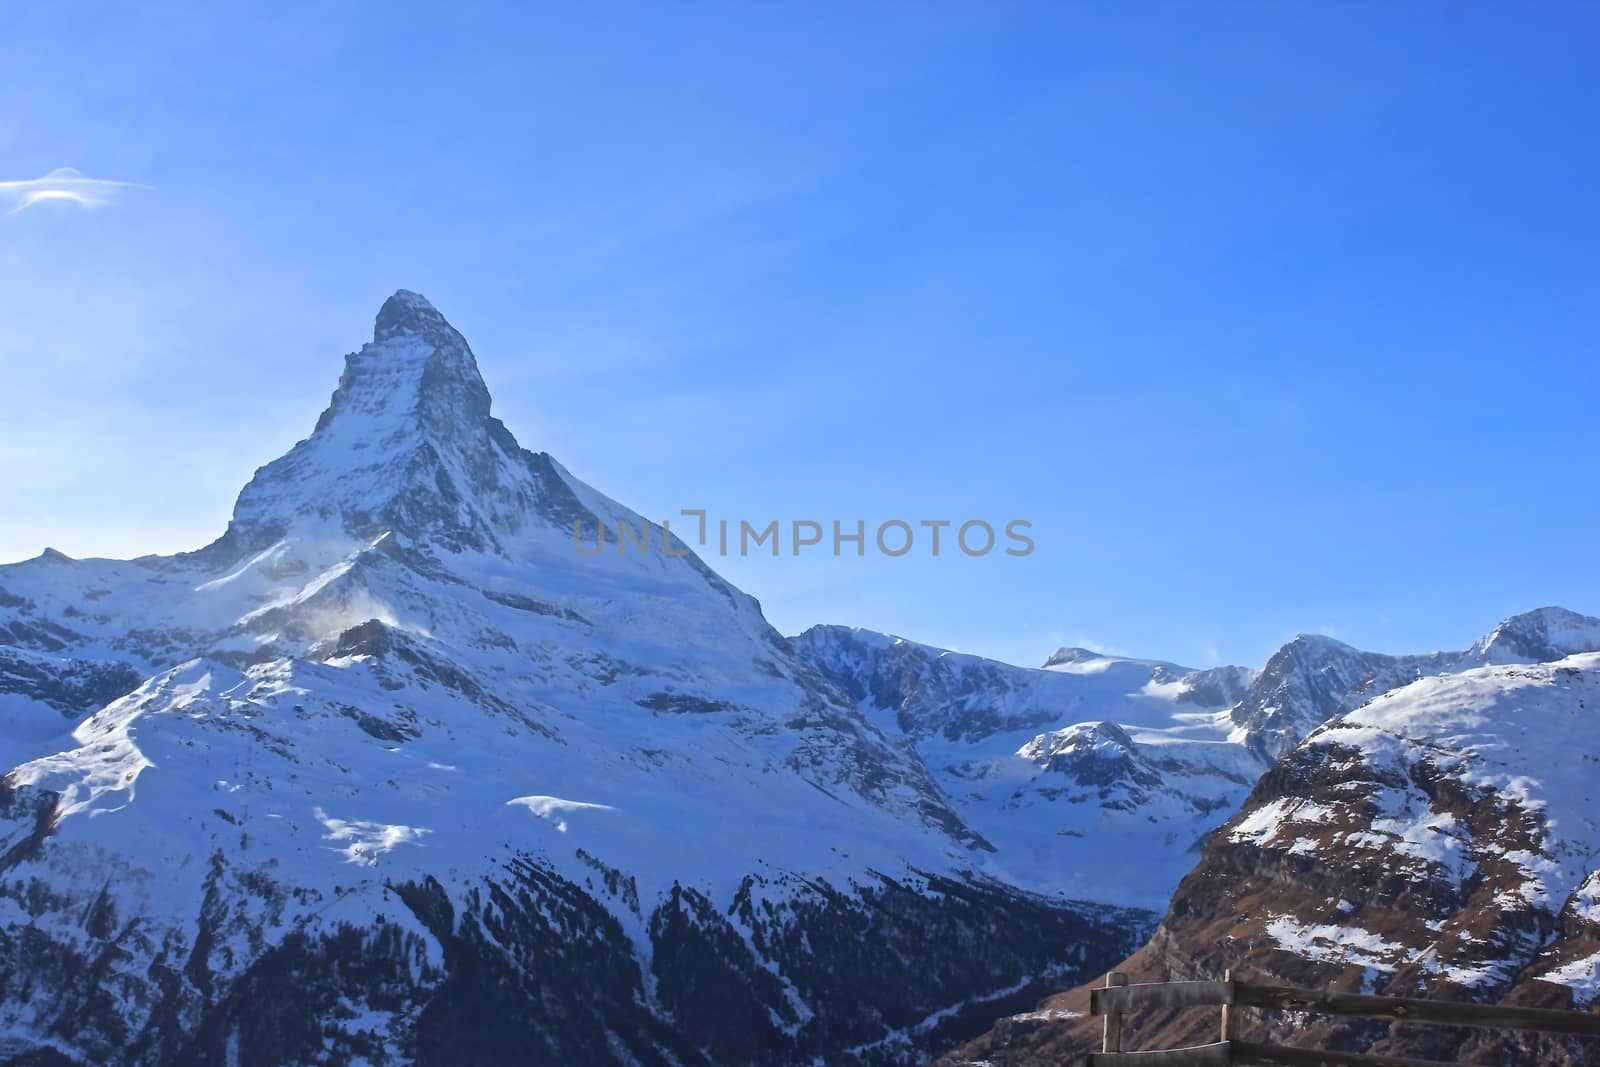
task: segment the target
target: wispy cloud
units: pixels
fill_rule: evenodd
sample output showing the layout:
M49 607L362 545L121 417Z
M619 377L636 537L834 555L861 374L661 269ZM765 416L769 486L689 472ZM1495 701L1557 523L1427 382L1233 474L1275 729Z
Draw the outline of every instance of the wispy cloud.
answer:
M150 188L136 183L86 177L73 167L55 169L39 179L0 181L0 205L10 202L11 206L5 214L14 214L41 203L52 202L67 202L90 208L99 207L111 202L125 188Z

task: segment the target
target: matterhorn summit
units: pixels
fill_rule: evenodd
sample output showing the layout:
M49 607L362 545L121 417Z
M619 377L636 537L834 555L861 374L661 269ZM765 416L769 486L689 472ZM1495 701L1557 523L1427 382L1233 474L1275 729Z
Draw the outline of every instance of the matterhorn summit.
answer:
M421 296L402 289L384 303L377 317L373 341L347 357L339 384L312 434L284 456L261 469L241 493L224 543L242 550L258 549L295 529L330 524L344 533L369 538L390 532L456 549L504 550L506 541L541 519L558 526L588 514L569 478L547 455L525 453L505 426L490 415L490 397L467 341Z

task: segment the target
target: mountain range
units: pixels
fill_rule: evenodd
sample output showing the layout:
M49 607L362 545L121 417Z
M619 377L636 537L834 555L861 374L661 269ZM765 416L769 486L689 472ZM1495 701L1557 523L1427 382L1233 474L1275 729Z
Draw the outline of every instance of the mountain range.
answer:
M1181 880L1151 941L1118 967L1131 981L1218 978L1227 970L1281 986L1600 1011L1600 652L1600 622L1555 608L1511 618L1461 655L1441 657L1448 668L1371 694L1369 700L1316 726L1260 777L1240 810L1209 836L1193 869ZM1246 1025L1288 1044L1467 1063L1580 1065L1600 1061L1600 1041L1512 1033L1289 1017L1251 1019ZM1078 987L997 1024L988 1034L940 1060L943 1064L1041 1065L1071 1062L1100 1045L1100 1020L1085 1017L1087 987ZM1216 1040L1215 1012L1151 1012L1137 1018L1132 1047L1170 1048ZM1347 678L1349 658L1342 654L1328 661L1327 671ZM1410 671L1388 657L1372 665L1377 679L1386 666Z
M866 631L822 625L788 639L678 539L577 479L547 453L526 451L496 417L469 344L423 297L402 290L385 302L310 436L254 474L217 541L180 556L74 560L51 550L0 572L0 1059L0 1063L551 1063L720 1064L920 1062L1052 992L1084 983L1128 957L1195 974L1240 960L1373 988L1442 985L1469 995L1552 988L1592 998L1600 931L1587 763L1600 621L1552 608L1510 618L1462 653L1380 656L1319 637L1297 637L1263 666L1202 669L1063 648L1037 669L1012 666ZM1326 950L1332 928L1364 930L1365 954ZM1484 915L1516 902L1509 932L1486 935ZM978 1041L1031 1056L1061 1035L1010 1045L991 1034Z

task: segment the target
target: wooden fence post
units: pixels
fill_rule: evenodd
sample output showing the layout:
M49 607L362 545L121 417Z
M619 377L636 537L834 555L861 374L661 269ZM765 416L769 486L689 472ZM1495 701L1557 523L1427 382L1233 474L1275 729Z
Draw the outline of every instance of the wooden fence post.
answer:
M1225 1002L1221 1007L1220 1040L1224 1042L1236 1041L1238 1034L1238 1016L1233 1004ZM1233 969L1224 970L1223 981L1233 983Z
M1104 1015L1103 1028L1103 1052L1122 1052L1123 1022L1122 1012L1109 1011ZM1105 987L1123 986L1127 985L1127 976L1123 973L1114 971L1107 974L1105 980Z

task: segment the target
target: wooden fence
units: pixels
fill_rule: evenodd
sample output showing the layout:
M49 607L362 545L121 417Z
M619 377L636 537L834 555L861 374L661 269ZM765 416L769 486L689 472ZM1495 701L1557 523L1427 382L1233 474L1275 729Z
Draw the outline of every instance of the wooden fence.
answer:
M1239 1007L1378 1018L1438 1025L1525 1030L1554 1034L1600 1037L1600 1014L1502 1005L1458 1003L1300 989L1238 981L1229 970L1222 981L1188 981L1127 985L1125 976L1117 971L1107 975L1105 987L1091 990L1091 1014L1104 1017L1103 1052L1088 1055L1088 1067L1454 1067L1438 1061L1372 1054L1343 1053L1245 1042L1238 1040ZM1124 1015L1138 1010L1187 1008L1198 1006L1220 1006L1220 1035L1215 1043L1174 1050L1131 1052L1122 1050Z

